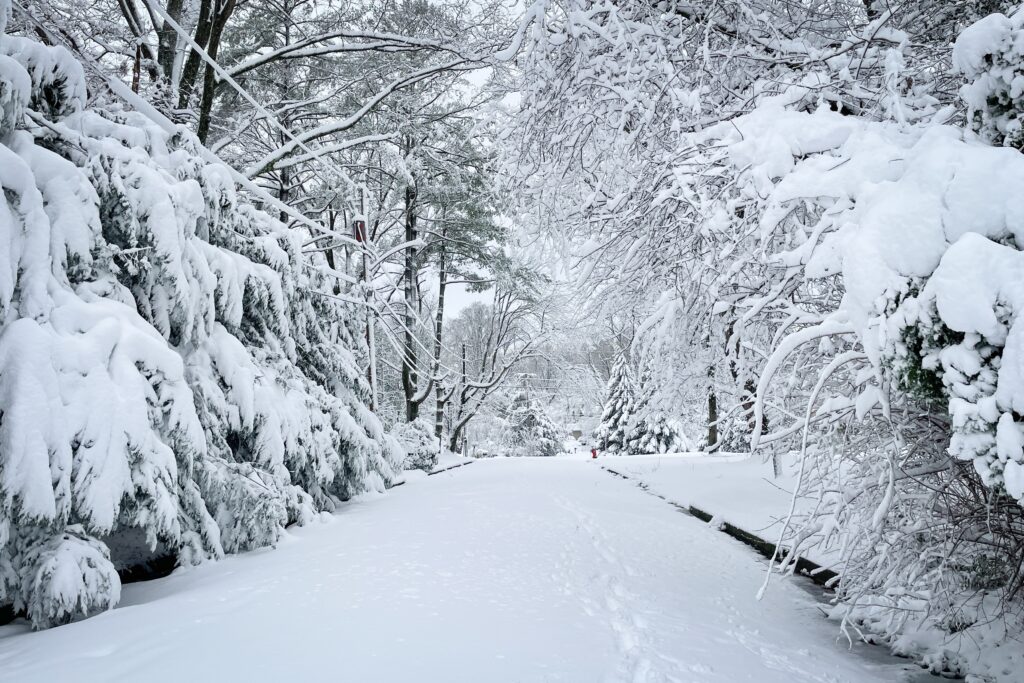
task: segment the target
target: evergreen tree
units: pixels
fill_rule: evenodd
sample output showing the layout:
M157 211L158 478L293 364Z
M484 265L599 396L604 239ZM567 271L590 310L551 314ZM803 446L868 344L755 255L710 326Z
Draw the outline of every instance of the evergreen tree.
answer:
M600 423L595 432L599 449L610 453L625 452L627 448L627 442L630 421L635 409L635 390L626 357L623 355L614 363L606 390L604 406Z
M689 450L689 445L683 434L680 426L676 421L670 420L662 410L652 410L637 420L630 437L628 447L629 454L660 454L680 452Z
M87 109L83 67L66 50L0 33L0 240L9 247L0 258L0 514L0 604L11 604L39 629L112 608L120 594L116 563L104 539L141 530L151 550L162 544L184 564L275 543L286 524L303 522L360 491L385 488L402 453L366 406L365 351L359 326L363 314L326 293L336 285L321 261L302 253L310 234L286 226L246 201L229 174L187 131L120 107ZM10 5L0 0L0 25Z
M652 361L646 355L642 366L629 423L624 453L632 455L647 454L661 454L688 450L688 444L678 423L670 419L658 406L656 386L653 378Z
M510 407L507 419L509 427L505 440L507 446L514 455L534 456L538 455L548 457L556 455L561 449L559 429L536 400L532 400L523 392L515 397Z

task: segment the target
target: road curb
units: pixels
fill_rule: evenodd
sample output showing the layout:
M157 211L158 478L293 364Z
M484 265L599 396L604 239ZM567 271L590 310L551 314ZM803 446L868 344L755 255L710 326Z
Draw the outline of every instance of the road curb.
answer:
M633 483L646 493L662 500L683 513L694 517L704 522L710 522L715 516L695 506L682 504L654 491L645 483L608 467L601 466L602 470L619 478ZM757 550L760 554L769 559L775 556L777 545L757 535L728 522L723 521L718 529L724 533ZM827 588L831 587L839 577L838 573L800 556L795 563L795 573L810 579L820 586ZM779 550L778 559L784 559L789 551L783 548Z

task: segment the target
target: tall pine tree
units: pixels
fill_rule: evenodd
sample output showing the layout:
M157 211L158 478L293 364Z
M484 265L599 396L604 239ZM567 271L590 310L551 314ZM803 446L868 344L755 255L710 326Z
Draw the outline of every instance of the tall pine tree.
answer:
M635 395L634 384L625 354L614 363L606 391L606 396L600 424L595 431L595 435L599 449L611 453L622 452L626 450L630 422L635 406Z
M664 413L659 404L651 360L648 355L643 361L629 422L624 452L631 455L638 454L661 454L686 450L688 445L679 425Z

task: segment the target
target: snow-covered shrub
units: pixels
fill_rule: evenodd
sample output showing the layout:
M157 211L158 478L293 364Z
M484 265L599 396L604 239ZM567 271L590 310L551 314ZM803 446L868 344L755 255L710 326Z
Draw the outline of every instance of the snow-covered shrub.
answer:
M659 454L683 452L692 449L682 430L682 426L675 420L670 419L663 411L655 409L645 411L644 415L637 417L631 430L628 450L629 454Z
M1024 89L1020 86L1024 78L1024 11L1019 10L1008 17L999 13L989 15L964 30L957 40L953 55L954 67L970 81L960 91L968 107L968 116L971 128L993 144L1024 149L1024 129L1021 124L1024 111Z
M228 169L210 158L190 134L115 106L86 110L82 67L64 50L0 34L0 243L0 448L0 601L26 610L35 627L44 627L111 607L120 587L100 538L127 528L141 529L151 548L161 543L185 563L275 543L285 523L302 522L361 490L383 488L394 475L399 452L365 404L369 391L363 379L362 313L323 295L336 283L301 251L306 236L252 206L237 189Z
M14 562L19 566L18 588L14 602L15 609L24 610L35 627L39 628L59 625L113 608L119 600L121 584L105 545L86 534L80 525L69 525L63 532L52 536L42 534L36 538L21 538L12 546Z
M406 452L402 469L420 469L428 472L436 467L439 458L440 448L438 440L434 434L433 426L423 419L418 419L411 422L405 422L399 423L392 429L391 434Z

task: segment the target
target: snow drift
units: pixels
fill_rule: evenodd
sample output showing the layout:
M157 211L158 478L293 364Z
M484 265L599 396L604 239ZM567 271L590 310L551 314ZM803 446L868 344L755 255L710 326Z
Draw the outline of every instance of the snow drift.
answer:
M113 607L121 588L105 538L141 529L151 549L160 544L186 563L272 544L286 524L305 521L357 492L386 485L403 454L364 405L368 394L360 368L360 337L348 328L363 321L342 302L320 295L334 285L301 254L302 236L252 205L237 190L226 167L209 163L187 130L171 135L141 114L113 106L87 108L83 67L65 50L2 34L10 6L0 0L0 311L0 601L25 611L35 627L47 627Z

